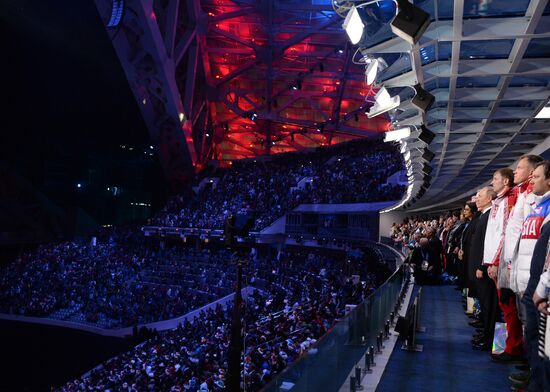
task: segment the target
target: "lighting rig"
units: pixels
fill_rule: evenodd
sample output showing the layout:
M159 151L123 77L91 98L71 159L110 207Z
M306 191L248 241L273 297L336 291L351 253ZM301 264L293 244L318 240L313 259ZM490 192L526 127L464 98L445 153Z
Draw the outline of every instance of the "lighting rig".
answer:
M362 57L357 63L365 65L365 81L368 86L378 88L373 104L365 113L370 118L398 109L403 104L398 94L392 96L383 83L376 83L380 73L389 66L382 57L371 56L366 48L367 30L369 23L369 16L366 8L370 6L379 6L381 1L364 1L334 0L333 5L335 12L344 18L343 28L352 44L359 46L356 53L361 53ZM434 133L427 128L419 114L420 120L414 118L406 124L395 126L390 131L386 132L385 141L399 143L399 149L403 156L407 175L408 185L405 197L396 205L382 212L386 212L411 205L423 195L430 186L432 178L430 174L432 170L430 163L434 158L434 154L428 147L435 137ZM396 14L389 23L393 33L413 46L416 45L430 24L430 15L420 8L406 0L392 0L396 5ZM425 113L431 108L436 98L418 83L413 86L405 86L414 89L414 94L409 102L421 113Z

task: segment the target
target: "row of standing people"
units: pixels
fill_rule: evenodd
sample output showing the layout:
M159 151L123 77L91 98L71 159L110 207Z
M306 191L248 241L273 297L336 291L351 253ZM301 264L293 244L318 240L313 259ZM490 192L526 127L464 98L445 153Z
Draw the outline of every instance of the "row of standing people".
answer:
M545 329L539 329L546 319L548 303L548 274L542 272L548 269L548 246L550 227L550 163L535 155L526 155L521 157L515 170L503 167L494 173L490 187L481 188L463 210L465 221L456 262L456 270L459 276L459 285L467 289L467 296L478 299L480 307L479 320L473 320L470 324L479 327L472 338L472 349L490 351L494 340L495 324L502 315L506 325L506 345L503 353L491 355L492 360L499 363L528 363L518 367L520 371L509 376L514 390L542 391L550 390L550 369L548 365L548 354L544 352Z

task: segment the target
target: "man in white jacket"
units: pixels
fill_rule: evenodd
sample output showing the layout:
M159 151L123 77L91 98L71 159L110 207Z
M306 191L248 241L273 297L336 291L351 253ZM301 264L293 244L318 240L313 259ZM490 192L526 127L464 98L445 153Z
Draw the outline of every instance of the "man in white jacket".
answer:
M510 214L506 228L502 260L507 263L508 268L510 271L510 287L519 298L523 295L529 279L529 272L532 249L527 243L521 244L520 241L523 224L526 217L531 214L536 202L536 197L532 192L532 187L530 181L536 165L543 160L540 156L532 155L524 155L520 159L514 173L514 180L518 194L516 203ZM519 308L520 318L524 321L521 304Z
M537 197L536 205L524 221L518 251L519 255L531 253L528 285L526 286L522 300L526 315L526 321L524 331L524 337L531 374L527 391L545 391L550 389L550 385L544 385L544 364L538 354L539 329L544 330L546 318L541 319L545 323L539 328L539 315L537 311L538 299L533 297L537 284L541 277L546 257L546 248L544 242L548 243L548 231L545 227L545 238L542 238L544 224L550 215L550 164L547 160L537 165L532 175L531 181L533 195ZM539 243L541 238L544 243Z
M495 282L498 294L498 303L506 324L507 332L506 346L503 354L492 354L491 359L497 362L506 363L519 362L523 360L523 334L521 321L519 320L515 295L509 285L505 263L500 264L500 258L504 241L505 230L510 211L514 207L517 197L513 189L513 181L514 177L513 170L508 167L495 171L491 184L498 197L493 202L488 222L487 229L485 237L483 263L488 266L487 272L489 277Z

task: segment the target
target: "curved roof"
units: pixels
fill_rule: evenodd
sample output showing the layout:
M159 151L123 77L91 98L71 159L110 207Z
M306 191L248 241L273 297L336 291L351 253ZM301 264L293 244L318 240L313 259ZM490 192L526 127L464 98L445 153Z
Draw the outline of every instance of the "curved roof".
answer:
M362 53L382 57L389 66L379 74L376 87L385 86L391 93L401 95L402 105L388 116L394 125L389 124L387 115L369 119L363 114L377 89L366 85L364 64L356 64L358 56L341 27L343 20L334 9L352 2L323 0L178 0L149 1L127 3L119 26L107 28L154 141L158 144L166 172L174 179L183 178L192 164L199 167L208 159L228 160L286 151L293 151L376 134L394 127L426 125L436 135L428 148L434 153L429 176L423 175L425 143L416 139L408 140L414 170L411 197L404 206L409 210L420 210L458 202L490 179L495 169L512 165L524 153L546 151L549 147L549 126L547 120L533 118L549 101L550 65L550 6L543 0L497 0L482 2L475 0L428 0L413 2L430 14L432 22L418 43L412 46L392 33L388 22L396 13L394 1L380 1L367 6L367 38L362 43ZM408 87L418 83L435 96L435 104L425 114L409 103L414 91ZM96 0L97 7L106 25L113 13L112 0Z

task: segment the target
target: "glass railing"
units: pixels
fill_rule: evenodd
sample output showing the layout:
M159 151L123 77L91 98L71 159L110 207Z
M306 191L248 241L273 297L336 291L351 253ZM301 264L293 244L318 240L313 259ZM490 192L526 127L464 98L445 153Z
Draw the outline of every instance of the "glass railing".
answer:
M265 392L277 392L290 390L294 392L329 391L338 391L343 384L354 365L359 362L364 355L367 347L376 345L376 337L384 328L385 324L394 308L399 296L405 280L405 273L402 265L391 277L362 303L354 308L326 334L305 354L279 374L261 390Z

